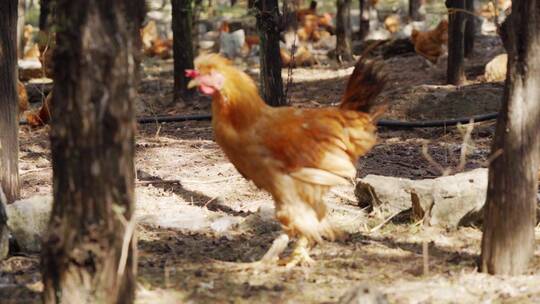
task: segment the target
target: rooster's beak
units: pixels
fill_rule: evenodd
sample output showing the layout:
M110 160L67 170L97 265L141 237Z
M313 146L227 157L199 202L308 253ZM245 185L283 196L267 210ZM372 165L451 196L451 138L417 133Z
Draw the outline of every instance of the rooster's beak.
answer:
M189 82L187 86L188 89L191 89L199 86L199 81L197 79L193 79L190 81Z

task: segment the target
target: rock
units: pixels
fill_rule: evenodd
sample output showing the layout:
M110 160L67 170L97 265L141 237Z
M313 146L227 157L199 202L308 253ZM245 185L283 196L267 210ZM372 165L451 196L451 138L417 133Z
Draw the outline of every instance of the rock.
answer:
M0 186L0 261L5 259L8 255L9 251L9 231L6 226L7 218L6 211L7 203L7 199L4 192Z
M427 214L427 218L430 225L448 228L454 228L460 225L468 224L463 218L474 218L470 215L479 213L485 203L487 184L487 169L482 168L467 172L433 179L413 180L402 178L368 175L357 184L355 194L359 200L360 208L369 207L377 214L384 218L398 212L413 208L413 214Z
M18 67L19 79L22 81L26 81L35 78L40 78L44 76L42 65L39 59L33 59L27 60L23 59L19 59L18 62Z
M211 229L216 232L222 234L228 232L234 225L239 223L240 221L241 220L237 217L231 216L223 216L212 222L210 226Z
M6 207L6 211L8 218L7 222L9 229L20 248L24 252L39 252L41 248L41 238L47 227L52 209L52 196L35 196L25 199L16 201Z
M506 54L500 54L492 59L486 66L484 76L487 82L493 82L504 81L506 78L507 71L508 55Z
M350 289L339 299L338 304L387 304L388 301L385 295L380 292L377 288L366 283L362 283Z

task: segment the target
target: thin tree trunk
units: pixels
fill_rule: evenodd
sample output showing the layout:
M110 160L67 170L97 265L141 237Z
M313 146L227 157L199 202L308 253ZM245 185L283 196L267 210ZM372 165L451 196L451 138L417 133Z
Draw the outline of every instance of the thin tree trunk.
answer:
M18 11L17 32L17 42L18 48L17 52L18 58L22 58L24 54L24 46L25 48L23 36L24 31L25 19L25 0L19 0L18 7Z
M50 13L51 0L40 0L40 5L39 26L39 30L42 31L48 31L48 20Z
M174 102L188 102L189 98L193 95L194 91L187 88L189 80L185 75L185 69L193 69L194 65L194 53L192 37L192 18L193 0L171 0L172 8L172 21L173 43L174 69L174 92L173 94Z
M464 57L469 58L473 55L474 49L475 38L476 28L476 20L474 15L468 14L467 13L466 18L464 49ZM474 4L474 0L465 0L465 7L467 11L471 12L475 12Z
M502 151L502 155L490 163L488 185L483 230L481 264L481 270L493 274L516 275L524 273L534 252L535 245L534 228L536 220L537 181L540 162L540 109L540 59L538 55L540 51L540 3L536 0L513 1L512 13L502 25L502 37L509 59L503 104L498 121L492 151Z
M447 84L461 85L465 82L466 78L464 70L464 42L465 20L465 16L463 12L455 12L449 14L448 48L447 77ZM456 8L461 10L465 9L465 0L446 0L446 5L448 9Z
M369 0L359 0L359 16L360 20L359 27L359 33L360 39L364 39L369 33L370 27L370 9L371 9L370 5L371 1Z
M283 84L281 74L281 62L279 41L280 37L279 26L280 14L277 0L259 0L254 2L257 9L257 28L260 38L260 70L261 94L266 103L273 106L282 106L288 104L284 95L283 88Z
M16 38L17 30L17 13L18 5L17 0L4 0L0 2L0 186L6 196L8 203L16 200L20 197L18 166L18 152L19 148L18 135L18 97L16 87L17 74L16 70L17 54L17 42ZM8 237L5 213L0 211L0 260L6 258L8 251Z
M337 0L336 27L336 36L337 40L336 47L336 58L340 63L346 61L350 61L354 58L352 57L351 38L350 15L350 8L351 0Z
M140 40L139 31L144 15L144 0L95 1L77 0L58 0L56 10L58 26L55 61L63 63L54 67L54 87L52 103L51 144L52 154L54 203L48 230L43 242L42 265L44 287L43 296L44 303L133 303L135 294L136 260L136 241L132 233L134 205L134 142L135 126L132 100L136 97L135 87L138 82Z
M409 0L409 18L414 21L420 21L424 19L424 16L420 13L420 9L422 4L422 0Z

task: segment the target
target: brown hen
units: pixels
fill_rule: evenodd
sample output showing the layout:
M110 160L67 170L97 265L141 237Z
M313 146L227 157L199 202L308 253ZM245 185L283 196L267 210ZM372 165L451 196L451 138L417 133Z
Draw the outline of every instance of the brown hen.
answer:
M416 53L422 56L431 62L431 63L436 64L438 59L444 52L443 46L447 44L448 40L448 20L442 20L435 29L429 31L423 32L413 29L411 36L411 40L414 45Z
M200 92L212 96L212 124L216 140L227 157L244 177L271 194L275 202L275 214L285 233L276 239L262 261L275 261L286 246L289 238L296 237L298 241L291 256L280 263L289 266L310 264L314 261L309 257L308 248L326 238L332 240L339 234L339 229L329 221L324 196L332 186L348 184L356 177L356 162L359 156L366 154L376 142L376 119L381 112L374 101L385 85L385 79L381 74L381 65L370 63L363 59L358 62L350 78L339 108L302 109L290 107L271 108L260 97L255 83L249 76L232 65L229 61L218 55L212 54L198 57L195 62L196 70L186 71L187 75L193 78L188 86L199 88Z

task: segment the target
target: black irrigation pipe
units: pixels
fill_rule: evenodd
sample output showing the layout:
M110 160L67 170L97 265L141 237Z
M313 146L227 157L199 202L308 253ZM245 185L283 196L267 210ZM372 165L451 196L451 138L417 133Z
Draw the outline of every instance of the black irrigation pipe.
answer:
M483 114L469 117L465 117L453 119L420 121L413 121L379 120L377 125L381 127L398 128L408 129L415 128L423 128L446 127L454 126L460 123L468 123L471 119L475 122L481 122L496 119L499 114L495 112L493 113ZM205 114L200 115L174 116L166 116L146 117L138 118L137 122L143 124L150 123L176 122L189 121L193 120L198 121L211 120L211 115Z
M420 121L413 121L381 120L378 121L377 126L399 129L428 128L441 127L447 127L454 126L460 123L468 123L471 119L475 122L481 122L496 119L499 113L488 113L469 117L465 117L453 119ZM200 114L198 115L182 115L160 116L155 116L141 117L136 120L140 124L159 123L182 122L187 121L206 121L211 120L211 115L207 114ZM26 121L22 121L20 124L26 124Z

